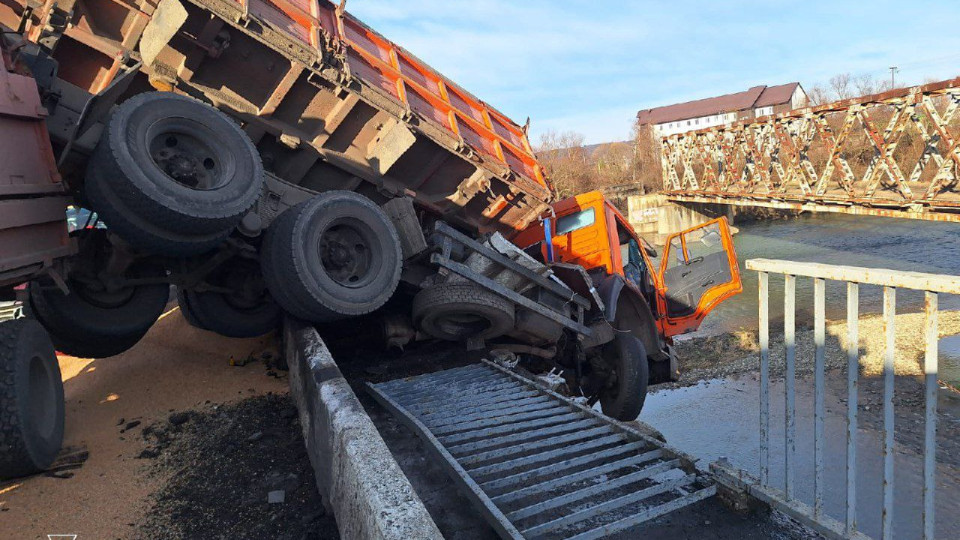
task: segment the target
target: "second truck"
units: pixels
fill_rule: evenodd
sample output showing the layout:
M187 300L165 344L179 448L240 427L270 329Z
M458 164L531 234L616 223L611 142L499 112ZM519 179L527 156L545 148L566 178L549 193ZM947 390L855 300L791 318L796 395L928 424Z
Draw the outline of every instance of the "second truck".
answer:
M344 7L321 0L25 0L0 0L5 99L0 101L0 249L0 301L20 298L30 319L0 326L0 364L10 376L0 381L0 399L15 404L4 412L0 476L25 474L45 467L57 452L63 428L63 399L54 350L81 357L111 357L135 345L163 312L174 284L180 307L190 324L230 337L249 337L274 331L284 313L319 324L378 312L390 342L400 347L418 335L514 352L561 369L569 387L616 419L633 420L640 412L648 385L675 379L678 368L671 337L695 329L713 307L742 289L727 222L718 219L670 238L660 260L613 205L596 191L556 202L554 191L529 142L525 129L345 12ZM64 213L68 204L85 209L71 232Z

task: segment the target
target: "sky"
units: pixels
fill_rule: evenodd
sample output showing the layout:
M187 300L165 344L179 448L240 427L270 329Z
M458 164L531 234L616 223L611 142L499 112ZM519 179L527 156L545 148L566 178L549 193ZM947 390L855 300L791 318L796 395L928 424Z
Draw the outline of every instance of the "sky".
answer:
M956 0L840 1L798 0L650 1L630 0L349 0L347 9L370 26L407 49L480 98L521 124L531 117L531 140L535 145L544 132L580 132L588 144L628 139L633 119L638 110L744 90L755 85L799 81L807 90L839 73L890 78L889 66L900 66L896 84L914 84L960 76L960 6Z

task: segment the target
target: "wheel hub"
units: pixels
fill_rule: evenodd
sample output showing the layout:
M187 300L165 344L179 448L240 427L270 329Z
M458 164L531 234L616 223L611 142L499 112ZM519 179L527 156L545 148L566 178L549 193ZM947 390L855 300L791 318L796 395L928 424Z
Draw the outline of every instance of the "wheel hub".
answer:
M165 173L177 182L188 187L195 188L210 184L209 170L214 169L214 161L210 158L202 158L174 149L165 148L156 152L154 156L155 161Z
M355 228L349 224L341 224L328 228L320 237L319 251L321 262L328 276L340 285L351 287L358 287L368 277L372 270L371 251L366 238Z
M154 163L162 172L176 183L195 190L210 190L219 188L226 180L225 173L229 166L229 160L208 138L212 136L200 129L188 119L176 118L166 122L159 122L153 126L148 134L148 145L150 157Z

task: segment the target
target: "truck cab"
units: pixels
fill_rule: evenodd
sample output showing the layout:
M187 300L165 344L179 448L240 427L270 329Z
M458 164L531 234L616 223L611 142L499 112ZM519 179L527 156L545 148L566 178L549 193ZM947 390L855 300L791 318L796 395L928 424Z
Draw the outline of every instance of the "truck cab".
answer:
M554 204L551 216L513 237L513 242L524 249L539 245L540 256L548 263L564 263L580 265L587 271L598 289L608 289L607 304L619 303L619 295L626 294L648 308L638 319L645 320L652 317L658 339L657 348L647 339L647 351L653 354L674 336L695 331L706 316L724 300L743 291L730 228L725 218L719 218L670 236L660 258L655 248L638 236L624 215L597 190L564 199ZM633 323L631 330L639 336L648 335L650 330L636 327L646 323ZM606 309L609 315L614 307L607 305Z

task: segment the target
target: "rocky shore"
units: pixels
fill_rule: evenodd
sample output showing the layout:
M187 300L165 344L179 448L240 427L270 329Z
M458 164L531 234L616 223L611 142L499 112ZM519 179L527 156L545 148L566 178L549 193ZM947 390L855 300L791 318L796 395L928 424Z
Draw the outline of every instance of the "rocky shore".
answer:
M693 384L701 380L717 378L743 373L759 371L759 341L757 331L739 331L715 336L677 340L682 375L679 385ZM904 313L896 316L896 342L895 373L899 376L922 376L924 353L924 313ZM867 378L882 375L885 344L883 320L880 315L861 316L859 327L860 373ZM845 320L825 322L825 360L827 370L847 370L847 325ZM798 326L796 332L796 363L798 375L811 374L814 368L815 345L813 328ZM770 343L771 373L775 376L783 372L785 355L783 328L771 328ZM939 312L938 332L940 338L960 334L960 311Z

